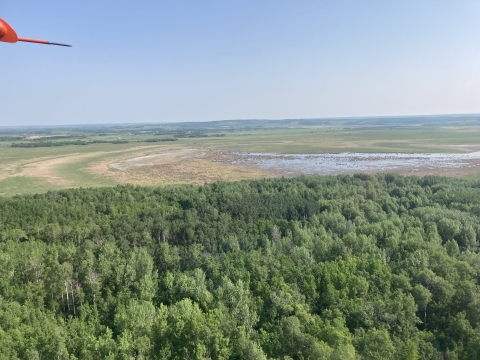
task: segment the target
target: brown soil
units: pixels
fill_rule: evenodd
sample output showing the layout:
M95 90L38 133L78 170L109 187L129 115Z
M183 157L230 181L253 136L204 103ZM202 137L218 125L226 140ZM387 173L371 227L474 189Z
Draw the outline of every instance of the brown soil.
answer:
M95 164L89 168L90 172L99 175L111 177L118 183L132 183L142 185L166 184L177 183L201 184L219 181L230 181L281 176L282 173L261 170L255 166L231 165L232 155L220 151L205 149L179 149L154 153L114 162L108 161L103 161Z

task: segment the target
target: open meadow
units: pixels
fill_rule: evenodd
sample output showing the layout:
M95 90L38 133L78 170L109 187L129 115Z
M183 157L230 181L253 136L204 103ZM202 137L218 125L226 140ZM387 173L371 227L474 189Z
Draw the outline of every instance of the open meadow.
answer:
M0 149L0 195L7 196L28 193L38 193L62 188L111 186L124 183L151 185L186 183L201 184L216 181L230 181L253 178L263 178L286 175L280 171L262 169L254 164L241 164L231 159L231 153L293 154L314 154L352 152L359 153L465 153L480 150L480 127L474 122L448 123L444 125L415 123L402 126L387 126L380 124L333 122L270 122L266 121L248 122L237 121L198 124L127 126L67 129L57 128L28 130L24 129L10 129L1 134ZM430 171L437 175L468 177L478 178L478 169L471 168L458 171ZM424 175L430 173L424 169L417 174Z

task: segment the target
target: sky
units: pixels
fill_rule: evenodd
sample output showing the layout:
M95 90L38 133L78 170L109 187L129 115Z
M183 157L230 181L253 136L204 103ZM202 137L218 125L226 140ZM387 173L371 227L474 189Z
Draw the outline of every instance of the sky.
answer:
M282 119L480 113L480 0L420 0L385 1L361 0L318 1L306 0L202 0L73 1L57 0L0 0L0 17L9 22L20 37L31 37L72 44L69 48L22 43L12 44L0 43L0 126L27 125L49 125L202 121L233 119Z

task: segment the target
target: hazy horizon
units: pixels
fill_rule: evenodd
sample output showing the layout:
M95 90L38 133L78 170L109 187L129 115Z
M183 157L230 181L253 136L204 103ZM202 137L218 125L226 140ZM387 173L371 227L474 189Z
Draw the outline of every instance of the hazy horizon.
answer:
M478 121L480 122L480 113L474 113L470 114L437 114L415 115L405 115L397 116L393 115L389 116L368 116L324 117L305 118L253 119L219 119L213 120L191 121L163 122L143 122L105 123L87 123L65 124L48 124L26 125L0 125L0 129L18 129L41 128L57 128L86 127L130 126L141 126L172 125L209 123L232 122L249 122L253 121L272 122L304 121L313 120L325 121L358 120L380 120L384 119L389 120L410 119L421 118L429 118L433 119L438 118L461 118L478 117Z

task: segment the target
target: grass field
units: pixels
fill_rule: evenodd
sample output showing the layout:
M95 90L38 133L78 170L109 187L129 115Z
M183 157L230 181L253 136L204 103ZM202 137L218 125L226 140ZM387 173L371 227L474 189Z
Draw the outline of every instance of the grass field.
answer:
M216 161L220 150L247 152L278 153L375 152L462 152L466 150L459 145L480 146L480 126L428 126L389 127L301 126L295 125L274 128L260 128L231 130L219 136L197 137L179 137L178 141L144 142L154 135L140 131L132 135L127 129L121 134L121 138L131 142L124 144L101 143L84 146L73 145L63 146L27 148L13 148L8 140L0 142L0 195L9 196L17 194L43 192L57 189L75 187L112 186L121 183L148 184L185 183L200 183L221 180L229 181L241 179L274 176L279 174L261 172L257 169L237 167ZM149 154L160 154L155 166L138 167L126 170L115 170L108 166L113 163ZM101 136L86 134L84 140L99 139L114 140L119 138L118 134L107 133ZM222 131L221 127L213 131ZM34 140L27 138L26 142Z

